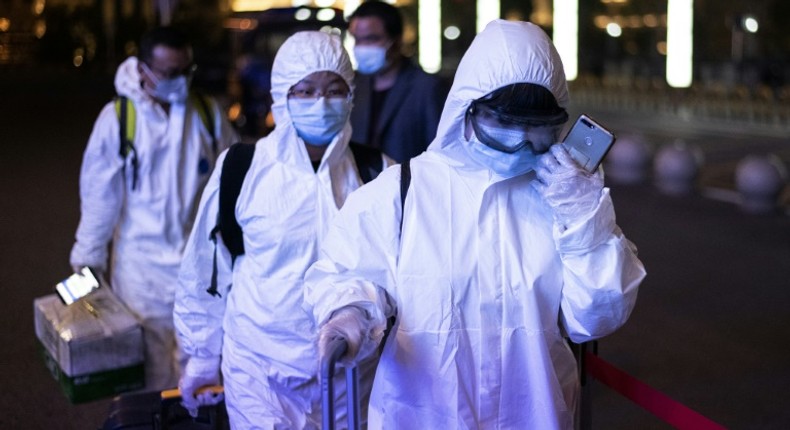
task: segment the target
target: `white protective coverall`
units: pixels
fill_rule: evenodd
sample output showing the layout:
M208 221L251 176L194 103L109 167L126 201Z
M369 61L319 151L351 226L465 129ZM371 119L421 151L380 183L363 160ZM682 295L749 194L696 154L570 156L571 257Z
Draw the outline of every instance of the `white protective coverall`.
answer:
M220 152L238 138L216 103L210 99L211 115L217 135L217 148L213 148L211 136L200 118L195 99L191 95L187 103L171 105L169 114L141 88L136 57L130 57L119 66L115 78L117 94L128 97L134 104L136 115L134 144L137 156L137 180L133 190L132 154L122 159L118 116L112 101L105 106L97 119L84 154L80 177L81 216L70 258L71 266L89 266L104 272L107 268L108 244L112 241L111 284L114 292L141 320L144 329L146 389L163 389L176 387L178 380L178 353L172 320L173 304L179 266L202 191Z
M555 224L551 210L529 183L535 180L534 172L510 178L499 177L467 156L464 120L469 103L500 87L521 82L539 84L550 90L563 108L569 101L561 62L546 33L530 23L495 20L477 36L459 66L435 138L427 152L411 160L411 183L405 203L401 236L400 168L391 168L349 198L328 233L320 260L306 273L306 305L311 305L318 325L324 324L335 310L351 304L366 310L373 328L367 342L376 342L388 316L397 314L397 321L385 344L376 373L369 409L369 429L495 429L571 429L578 393L576 363L564 336L580 343L609 334L623 324L631 312L644 271L632 245L617 227L608 189L604 189L594 210L567 227Z
M349 194L362 185L349 144L351 129L348 121L328 146L317 171L313 169L303 140L298 137L287 108L287 91L310 73L325 71L337 73L353 90L353 70L339 38L320 32L300 32L290 37L279 49L272 68L272 106L276 127L268 136L258 141L252 162L241 189L236 207L236 217L242 229L245 253L237 258L232 268L230 255L222 242L218 239L217 256L219 297L208 295L215 247L208 238L217 218L221 166L226 155L221 155L219 164L206 187L182 265L175 308L175 322L178 335L193 367L205 369L207 374L221 362L227 407L232 427L238 429L311 429L321 427L321 393L318 381L318 356L316 350L316 329L311 316L303 307L303 276L308 267L315 262L329 224ZM339 373L337 409L339 426L345 418L343 375ZM361 392L369 391L375 363L369 364L368 378L360 369ZM385 159L385 167L392 161Z

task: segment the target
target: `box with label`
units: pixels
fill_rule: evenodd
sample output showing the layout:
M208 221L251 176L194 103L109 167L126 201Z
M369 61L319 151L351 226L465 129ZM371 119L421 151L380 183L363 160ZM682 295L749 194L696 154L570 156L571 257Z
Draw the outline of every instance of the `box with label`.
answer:
M117 394L126 391L142 388L144 384L144 352L142 328L133 315L108 288L100 288L67 307L55 294L34 299L34 318L36 335L40 343L45 362L66 395L72 402L77 403Z

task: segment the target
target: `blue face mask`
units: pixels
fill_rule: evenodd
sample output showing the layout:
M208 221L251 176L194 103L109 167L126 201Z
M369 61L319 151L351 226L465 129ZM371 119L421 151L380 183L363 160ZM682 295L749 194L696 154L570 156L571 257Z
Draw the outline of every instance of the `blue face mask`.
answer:
M145 63L142 63L142 68L149 77L155 84L154 90L147 90L150 96L162 102L171 103L181 103L185 102L188 96L189 85L191 78L182 75L169 79L158 79Z
M354 55L357 62L357 72L364 74L374 74L382 69L386 64L386 59L387 47L362 45L358 45L354 47Z
M308 144L316 146L325 146L330 144L332 140L343 128L348 120L351 108L351 100L347 98L329 98L321 97L317 99L301 99L289 98L287 102L290 116L299 136Z

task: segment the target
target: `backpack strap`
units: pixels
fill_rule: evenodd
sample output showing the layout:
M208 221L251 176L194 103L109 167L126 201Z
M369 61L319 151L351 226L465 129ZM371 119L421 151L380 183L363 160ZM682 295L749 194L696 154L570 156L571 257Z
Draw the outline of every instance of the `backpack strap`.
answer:
M191 94L197 102L195 104L202 122L211 136L212 142L212 150L216 156L218 147L215 126L209 102L206 96L194 90Z
M401 165L401 181L400 186L401 206L401 210L400 231L402 234L403 224L403 219L405 202L409 187L410 187L411 178L410 159L406 159Z
M350 142L349 147L353 155L361 178L363 183L367 183L376 178L383 169L383 163L382 152L378 149L368 145L359 144L354 142Z
M132 179L132 190L136 189L138 177L138 161L136 149L133 143L136 131L136 113L133 102L125 96L118 96L114 102L115 108L119 121L119 155L125 161L131 153Z
M214 244L214 253L211 282L207 292L214 296L219 296L217 289L217 232L221 235L223 242L231 254L233 265L237 256L244 254L243 233L235 215L235 208L245 176L251 165L256 145L252 144L236 143L229 148L225 157L220 175L219 194L219 203L216 223L210 234L209 238Z

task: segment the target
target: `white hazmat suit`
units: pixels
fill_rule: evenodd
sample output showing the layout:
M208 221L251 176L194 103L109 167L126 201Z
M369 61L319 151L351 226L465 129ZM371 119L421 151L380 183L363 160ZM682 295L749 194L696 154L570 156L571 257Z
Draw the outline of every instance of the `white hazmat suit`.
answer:
M137 166L133 166L132 154L121 158L119 120L113 101L107 104L99 115L84 154L80 177L81 216L70 258L72 266L89 266L105 272L108 264L108 244L112 241L111 284L114 292L143 322L146 353L146 388L151 389L174 388L178 381L177 350L172 321L173 303L179 267L201 194L220 152L231 144L237 136L214 101L209 99L209 107L216 132L216 149L208 130L201 119L194 96L190 96L186 103L172 104L168 113L140 87L141 78L137 70L138 58L131 57L119 66L115 78L116 92L133 102L136 116L134 146L136 150Z
M209 237L217 218L221 164L225 161L223 155L205 190L181 269L175 309L176 329L189 359L187 373L198 380L210 382L215 378L220 361L227 405L232 427L238 429L292 429L319 428L321 419L321 393L317 378L316 328L310 314L303 309L303 276L308 267L315 262L329 224L350 193L362 185L349 144L351 129L347 118L344 126L327 147L317 171L313 169L303 140L298 137L287 107L287 94L290 88L314 72L335 72L353 89L353 70L339 38L322 32L300 32L290 37L279 49L272 68L273 113L276 127L268 136L259 140L236 204L236 217L242 229L245 252L232 265L228 250L219 239L217 248L219 298L206 293L210 283L215 248ZM345 410L338 398L338 414Z
M562 64L547 35L530 23L495 20L477 36L461 62L442 115L437 135L427 152L411 160L411 184L405 201L401 232L400 169L391 168L349 198L328 233L320 260L308 271L306 300L323 332L332 322L332 313L348 305L364 311L370 325L365 340L375 344L388 316L397 315L396 323L386 341L376 373L369 409L369 429L495 429L571 429L579 388L575 361L565 336L578 343L607 335L622 325L631 312L644 271L634 249L616 225L609 189L602 189L594 207L567 225L558 225L551 208L532 185L535 172L507 177L499 176L470 158L464 133L465 115L471 102L499 88L516 83L539 84L552 92L561 107L567 106L568 97Z

